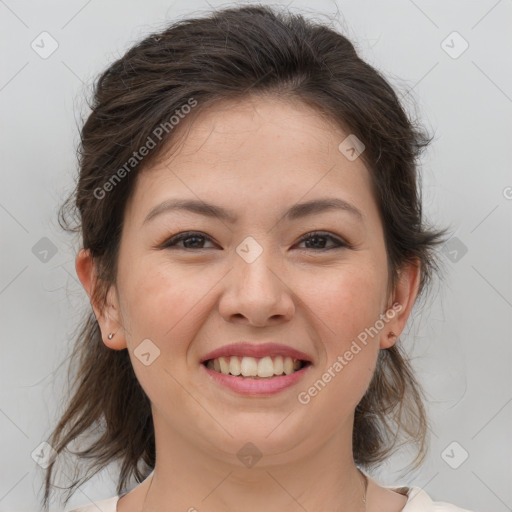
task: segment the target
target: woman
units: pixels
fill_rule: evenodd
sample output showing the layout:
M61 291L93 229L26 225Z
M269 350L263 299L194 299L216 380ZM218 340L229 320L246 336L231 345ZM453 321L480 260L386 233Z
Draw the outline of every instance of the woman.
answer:
M359 58L349 40L327 27L262 6L223 9L208 17L184 20L134 46L99 77L91 113L82 130L79 178L75 192L62 208L62 225L80 232L84 243L76 259L76 271L93 306L79 336L74 354L78 365L74 393L49 442L58 454L89 435L88 443L75 453L92 461L96 472L115 460L121 463L117 495L81 510L132 512L161 510L274 512L279 510L396 512L461 511L454 505L435 503L422 489L385 487L366 474L404 442L417 443L416 467L425 456L427 423L420 388L398 342L418 296L424 291L435 268L433 249L444 233L424 226L415 162L430 139L408 119L393 90L378 72ZM67 209L77 207L80 221L74 228L65 223ZM54 462L48 467L44 503L47 508ZM125 486L132 475L140 484L128 493ZM71 481L71 491L93 475Z

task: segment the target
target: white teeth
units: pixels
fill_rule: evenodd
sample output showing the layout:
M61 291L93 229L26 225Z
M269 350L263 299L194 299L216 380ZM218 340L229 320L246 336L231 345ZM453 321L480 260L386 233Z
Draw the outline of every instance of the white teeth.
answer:
M207 362L207 367L225 375L231 374L232 375L245 377L268 378L275 376L288 375L301 368L301 361L290 357L277 356L273 358L268 356L259 359L251 357L239 357L235 356L227 357L223 356Z
M228 361L227 362L225 357L220 357L219 360L221 373L226 374L226 375L229 374L229 369L230 365Z
M240 359L237 357L231 357L230 359L229 372L233 375L237 376L241 374L241 366Z
M257 374L260 377L270 377L274 375L274 366L271 357L266 356L261 359L260 359L258 363Z
M258 372L258 364L255 358L249 357L243 357L241 361L241 372L242 376L257 376Z
M283 361L283 357L281 356L276 356L278 357L274 358L274 372L276 375L280 375L284 372Z
M290 357L286 357L284 360L284 373L287 375L293 373L293 362L291 358Z

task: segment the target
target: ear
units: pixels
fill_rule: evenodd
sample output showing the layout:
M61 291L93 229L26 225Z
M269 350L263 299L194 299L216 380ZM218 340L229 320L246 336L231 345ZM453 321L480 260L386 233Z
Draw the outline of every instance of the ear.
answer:
M421 276L421 269L419 259L407 263L399 270L397 283L392 293L386 316L388 319L385 329L381 332L380 348L385 349L389 348L395 344L403 330L405 326L418 295Z
M100 327L103 341L106 346L115 350L120 350L127 347L119 313L119 305L116 290L113 286L109 289L107 299L107 304L102 310L93 298L97 279L96 267L89 250L81 249L76 257L75 266L77 274L82 284L88 295L95 315ZM112 340L107 337L112 333L113 335Z

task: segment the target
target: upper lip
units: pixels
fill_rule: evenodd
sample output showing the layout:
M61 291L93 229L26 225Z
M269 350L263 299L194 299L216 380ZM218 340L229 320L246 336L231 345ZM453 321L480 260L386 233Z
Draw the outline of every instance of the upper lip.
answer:
M214 350L205 355L200 359L200 363L223 356L226 357L232 356L262 358L266 356L274 357L279 355L285 357L289 356L293 359L297 359L305 361L312 362L312 358L306 354L294 348L282 344L270 343L261 343L255 344L247 342L239 342L233 344L225 345Z

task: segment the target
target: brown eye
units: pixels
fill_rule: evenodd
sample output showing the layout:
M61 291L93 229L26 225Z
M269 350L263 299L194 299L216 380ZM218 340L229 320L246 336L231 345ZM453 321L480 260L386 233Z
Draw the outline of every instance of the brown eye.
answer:
M301 238L300 243L305 242L310 242L310 246L305 248L308 249L329 250L342 247L348 247L347 243L335 237L328 233L324 232L313 232L309 233ZM334 247L325 247L327 239L332 241L330 242L334 242Z
M177 247L179 249L204 249L203 245L205 240L210 241L212 239L203 233L197 232L184 232L171 237L160 247L165 248ZM181 242L184 242L184 246L178 247L177 244Z

